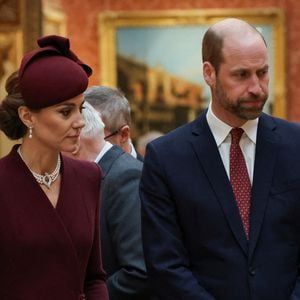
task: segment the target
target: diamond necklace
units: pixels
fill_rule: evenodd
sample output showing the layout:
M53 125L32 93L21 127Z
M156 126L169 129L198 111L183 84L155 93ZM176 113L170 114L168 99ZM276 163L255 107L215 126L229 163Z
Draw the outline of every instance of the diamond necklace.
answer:
M35 178L37 182L41 185L45 185L49 190L52 184L58 177L60 173L61 162L60 155L58 155L58 158L56 167L54 171L50 174L49 175L46 171L44 175L39 174L33 171L27 166ZM27 165L21 153L21 147L19 147L17 151L24 163Z

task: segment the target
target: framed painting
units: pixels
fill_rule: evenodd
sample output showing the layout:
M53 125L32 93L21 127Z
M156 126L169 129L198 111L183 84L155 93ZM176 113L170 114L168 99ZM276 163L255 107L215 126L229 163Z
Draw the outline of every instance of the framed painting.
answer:
M23 54L23 45L22 34L21 30L15 30L11 28L7 28L5 31L3 27L0 31L0 96L1 102L6 95L5 84L8 77L11 73L17 70ZM6 138L2 132L0 134L0 157L7 153L15 142L10 141Z
M100 84L116 87L123 91L131 105L135 137L151 130L159 130L163 132L167 132L193 119L203 110L207 107L210 100L210 92L202 77L201 44L203 35L210 25L226 17L235 17L243 19L249 22L262 32L268 45L270 62L270 95L265 107L266 112L284 118L286 113L285 92L284 49L284 16L282 11L278 9L219 10L167 11L133 12L106 12L100 14L98 25L100 53Z

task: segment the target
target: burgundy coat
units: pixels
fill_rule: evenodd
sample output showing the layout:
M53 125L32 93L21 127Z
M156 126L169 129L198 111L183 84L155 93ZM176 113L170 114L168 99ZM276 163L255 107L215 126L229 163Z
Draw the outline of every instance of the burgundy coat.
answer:
M62 168L61 189L56 208L54 208L16 151L18 146L14 146L11 152L5 157L0 160L0 300L7 300L51 300L108 300L105 275L102 267L99 237L99 205L100 179L101 173L99 167L93 163L75 160L62 156Z

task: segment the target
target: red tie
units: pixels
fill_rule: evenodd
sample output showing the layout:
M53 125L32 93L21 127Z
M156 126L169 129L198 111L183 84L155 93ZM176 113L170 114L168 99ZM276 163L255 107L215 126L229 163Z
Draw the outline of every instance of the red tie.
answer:
M230 180L239 211L242 221L247 238L249 238L249 216L250 212L251 192L251 184L244 157L239 144L240 139L244 131L240 128L233 128L230 133L232 138L230 150Z

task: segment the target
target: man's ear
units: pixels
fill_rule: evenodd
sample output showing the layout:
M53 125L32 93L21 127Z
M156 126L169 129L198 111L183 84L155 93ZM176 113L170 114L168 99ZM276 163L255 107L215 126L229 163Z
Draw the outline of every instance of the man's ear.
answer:
M119 134L120 138L120 142L121 144L126 143L127 143L130 138L130 129L128 125L124 125L120 130Z
M203 65L203 75L204 79L209 86L212 87L215 85L216 78L216 74L215 69L209 62L204 62Z
M33 115L29 108L26 106L20 106L18 109L18 111L19 117L24 124L28 127L33 127L34 124L33 119Z

